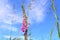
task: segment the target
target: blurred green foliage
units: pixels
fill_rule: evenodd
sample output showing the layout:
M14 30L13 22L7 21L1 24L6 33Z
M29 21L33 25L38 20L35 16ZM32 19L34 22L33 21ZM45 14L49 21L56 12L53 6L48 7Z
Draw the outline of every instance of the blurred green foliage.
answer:
M54 2L54 0L52 0L52 5L51 3L52 9L54 12L54 16L56 20L56 24L58 32L58 35L60 39L60 28L59 23L59 19L57 15L56 8Z

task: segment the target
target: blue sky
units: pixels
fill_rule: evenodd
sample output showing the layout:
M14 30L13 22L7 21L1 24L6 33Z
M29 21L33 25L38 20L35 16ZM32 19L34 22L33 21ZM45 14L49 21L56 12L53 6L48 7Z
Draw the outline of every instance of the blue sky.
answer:
M35 0L33 2L31 0L24 0L24 6L25 6L25 10L28 17L28 20L30 22L30 26L29 26L29 34L31 32L31 36L33 40L49 40L50 39L50 32L52 28L54 29L53 36L52 38L53 38L53 40L55 39L55 40L59 40L59 38L58 38L57 28L56 27L55 21L56 21L54 17L54 14L51 8L51 0ZM0 40L6 40L9 39L10 36L10 33L14 39L14 37L17 37L17 36L23 38L23 33L21 31L22 20L23 18L22 18L22 8L21 7L23 0L0 0ZM55 5L57 10L57 15L60 18L60 12L59 12L60 11L60 0L55 0ZM33 3L31 5L32 10L29 10L28 6L30 3ZM13 9L13 5L15 5L15 9ZM49 9L50 8L50 9ZM12 32L12 33L11 33Z

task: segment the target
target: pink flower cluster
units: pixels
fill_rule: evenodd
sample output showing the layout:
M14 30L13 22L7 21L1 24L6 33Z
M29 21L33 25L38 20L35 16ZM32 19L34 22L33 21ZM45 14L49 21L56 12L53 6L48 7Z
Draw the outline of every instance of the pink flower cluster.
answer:
M22 25L22 29L21 27L22 32L25 32L26 29L28 29L26 22L26 20L24 18Z

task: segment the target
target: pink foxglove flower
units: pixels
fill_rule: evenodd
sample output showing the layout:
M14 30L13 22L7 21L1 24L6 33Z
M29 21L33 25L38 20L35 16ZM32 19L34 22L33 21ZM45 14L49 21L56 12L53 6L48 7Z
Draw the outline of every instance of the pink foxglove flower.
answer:
M26 20L24 18L22 25L22 29L21 27L22 32L25 32L26 26Z

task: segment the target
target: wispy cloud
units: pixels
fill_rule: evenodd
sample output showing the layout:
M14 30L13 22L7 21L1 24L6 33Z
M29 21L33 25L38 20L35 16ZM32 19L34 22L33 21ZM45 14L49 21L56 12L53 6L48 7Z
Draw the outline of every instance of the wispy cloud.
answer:
M12 39L16 38L20 38L20 39L24 40L24 36L16 36L4 35L4 38L9 39L11 36Z
M33 9L29 11L29 20L33 22L33 21L38 22L42 22L44 19L46 15L45 12L46 14L46 8L48 4L47 5L47 0L36 0L32 2L31 3L31 9Z
M5 25L0 25L0 29L5 30L16 32L18 31L18 28L15 27L10 25L7 25L3 24Z
M1 4L0 2L0 22L7 23L8 24L21 23L22 23L22 16L18 13L19 14L13 13L12 6L11 7L8 3L8 0L6 0L6 3L4 0L2 1L0 0ZM30 22L34 22L34 21L38 22L42 22L44 19L46 14L45 13L46 9L45 11L46 7L47 3L46 4L47 0L46 1L42 0L43 1L39 0L36 0L38 1L32 2L32 6L30 7L33 7L32 10L29 11L29 13L28 17ZM37 4L38 4L38 5L37 6Z
M0 22L7 23L7 24L20 23L22 22L22 19L20 15L15 13L13 13L12 7L7 3L4 1L0 1L1 2L0 5Z
M3 37L9 39L11 37L7 35L6 35Z
M17 38L21 38L19 39L24 40L24 36L11 36L12 39ZM4 38L9 39L10 37L10 35L4 35ZM30 37L28 37L28 40L30 40ZM34 39L36 38L31 38Z
M18 30L16 27L10 26L13 24L18 23L22 23L22 16L21 18L20 14L18 14L14 13L11 5L9 5L8 0L0 0L0 29L7 30L15 32ZM12 29L11 30L11 28L12 28Z

